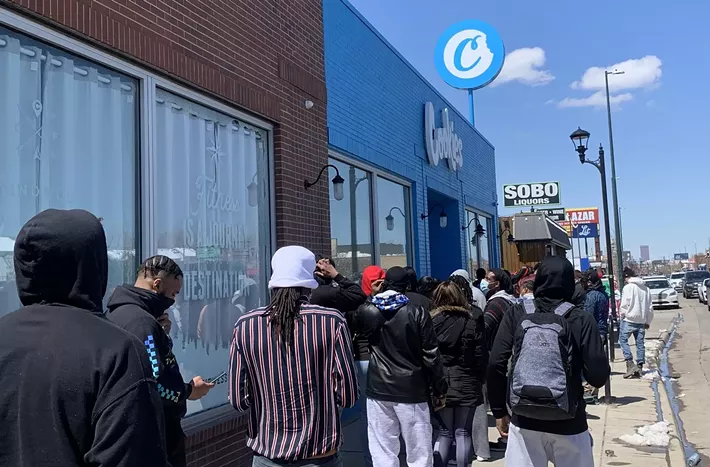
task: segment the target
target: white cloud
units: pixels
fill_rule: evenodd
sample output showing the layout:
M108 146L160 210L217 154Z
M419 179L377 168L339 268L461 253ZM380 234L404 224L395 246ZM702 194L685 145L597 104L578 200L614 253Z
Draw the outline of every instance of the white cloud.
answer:
M632 100L633 96L628 90L641 89L651 90L659 87L662 74L662 62L657 56L649 55L639 59L632 59L608 66L598 67L590 67L585 71L580 80L574 82L570 85L571 89L593 91L591 95L582 98L568 97L557 103L559 108L582 107L606 107L605 79L605 71L618 71L624 74L609 76L610 101L613 106L618 108L621 103ZM650 100L647 106L652 107L656 103Z
M544 50L538 46L531 48L522 48L514 50L506 55L505 63L499 75L492 84L494 86L516 81L529 86L538 86L548 84L555 79L550 71L541 69L545 64L546 59Z
M587 69L580 80L572 83L570 87L574 89L591 90L601 90L605 88L605 71L613 71L617 70L624 73L617 75L609 76L609 85L610 91L617 91L653 87L659 84L662 74L662 62L657 56L649 55L639 59L632 59L612 65L603 67L592 67Z
M593 94L584 98L574 98L568 97L557 103L558 107L562 108L581 107L606 107L606 95L604 91L598 91ZM633 100L633 95L629 93L610 95L610 102L612 106L617 106L623 102Z

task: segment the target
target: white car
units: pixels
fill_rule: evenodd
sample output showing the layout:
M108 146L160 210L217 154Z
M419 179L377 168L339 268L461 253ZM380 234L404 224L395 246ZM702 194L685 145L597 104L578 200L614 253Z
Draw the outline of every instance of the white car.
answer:
M678 294L674 287L672 287L668 279L662 276L651 276L642 278L650 290L652 295L652 305L654 309L662 307L670 307L679 308Z
M670 285L678 292L682 292L683 287L682 284L683 279L684 280L685 276L685 272L676 272L671 274L670 279Z
M708 304L708 288L710 285L710 279L705 279L698 287L698 291L699 299L700 303L707 304Z

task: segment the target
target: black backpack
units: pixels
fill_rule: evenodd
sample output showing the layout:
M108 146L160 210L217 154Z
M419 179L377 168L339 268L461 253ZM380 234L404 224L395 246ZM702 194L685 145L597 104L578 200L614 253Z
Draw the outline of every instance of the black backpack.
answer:
M514 414L532 419L551 421L574 419L577 409L578 401L570 395L570 388L579 382L574 382L571 374L572 358L572 340L566 317L574 305L565 302L558 306L554 313L537 313L532 300L524 300L523 304L526 313L516 328L513 345L513 363L509 380L508 405Z

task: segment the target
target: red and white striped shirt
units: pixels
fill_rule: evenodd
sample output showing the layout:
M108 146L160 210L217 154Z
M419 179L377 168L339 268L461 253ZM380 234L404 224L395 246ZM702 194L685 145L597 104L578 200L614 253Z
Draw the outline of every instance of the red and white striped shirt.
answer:
M294 325L293 343L287 346L280 334L274 331L265 308L254 310L241 317L235 325L230 354L229 400L233 407L241 412L250 409L247 444L256 454L272 459L292 461L312 458L337 450L342 443L339 407L352 407L359 397L359 393L349 333L345 319L338 311L311 305L303 305Z

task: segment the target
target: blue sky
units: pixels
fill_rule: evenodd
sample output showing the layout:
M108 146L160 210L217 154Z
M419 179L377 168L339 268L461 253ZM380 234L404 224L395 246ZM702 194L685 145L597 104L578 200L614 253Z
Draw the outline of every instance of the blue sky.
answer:
M476 127L496 146L497 184L559 180L564 207L602 206L598 171L591 166L580 164L568 136L578 125L590 132L590 151L593 155L601 142L608 152L609 141L603 95L595 95L599 82L590 68L624 63L624 77L609 77L616 105L612 115L619 198L622 215L624 249L638 257L641 244L649 244L652 258L667 257L673 253L707 248L710 235L710 156L707 149L710 136L710 89L707 84L710 68L702 43L708 44L705 20L710 14L710 3L693 0L680 0L672 6L659 0L643 2L598 1L593 6L559 0L531 2L521 0L478 3L461 0L438 2L418 0L350 0L353 4L417 69L465 115L469 113L465 92L448 87L437 74L434 65L434 48L439 35L451 24L464 19L481 19L493 25L502 36L509 56L498 84L475 92ZM513 214L512 210L500 207L500 215Z

